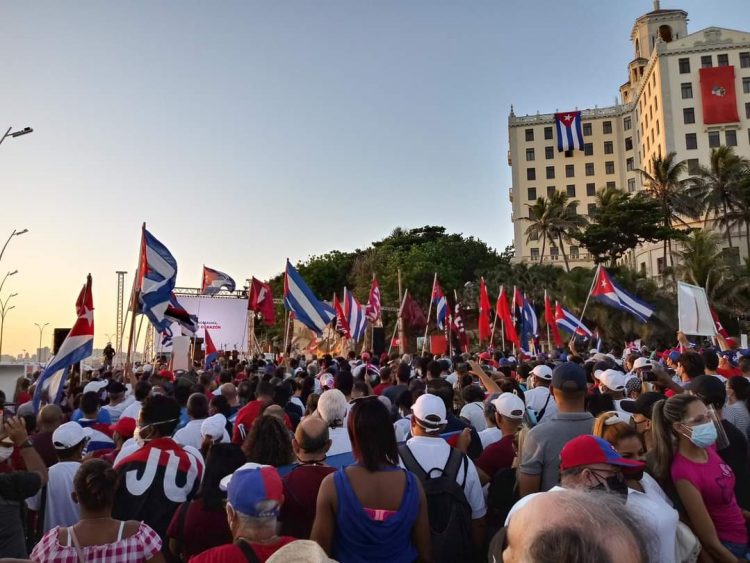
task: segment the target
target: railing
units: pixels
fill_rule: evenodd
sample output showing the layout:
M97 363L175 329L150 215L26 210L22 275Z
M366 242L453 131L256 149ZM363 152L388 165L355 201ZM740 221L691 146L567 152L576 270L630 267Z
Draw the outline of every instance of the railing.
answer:
M633 104L627 103L614 106L581 110L581 117L583 120L609 117L618 117L627 114L632 110ZM511 127L515 126L546 123L554 123L554 113L519 116L511 115L508 122Z

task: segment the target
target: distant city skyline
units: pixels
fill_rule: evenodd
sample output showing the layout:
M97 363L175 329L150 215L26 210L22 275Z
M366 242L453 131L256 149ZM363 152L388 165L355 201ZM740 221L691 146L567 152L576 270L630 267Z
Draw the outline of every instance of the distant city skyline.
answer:
M0 210L0 246L14 228L30 231L12 240L0 263L0 277L15 269L0 297L17 292L5 321L3 355L35 351L40 337L35 323L48 323L42 346L51 346L53 327L70 327L75 318L74 303L89 271L93 277L97 349L115 332L116 270L127 270L126 289L132 284L142 221L174 253L179 265L178 286L198 287L203 263L228 273L241 285L248 276L266 279L282 271L287 257L294 261L333 250L354 250L388 235L396 227L412 228L432 223L479 238L501 251L511 240L507 116L513 103L516 115L612 104L626 76L622 63L632 58L629 36L635 18L653 8L650 0L624 3L544 0L523 2L384 1L168 3L64 3L7 1L3 3L2 68L6 86L0 91L0 128L33 126L35 132L0 144L0 175L4 204ZM687 10L692 32L712 25L750 30L746 0L705 1L662 1L662 7Z

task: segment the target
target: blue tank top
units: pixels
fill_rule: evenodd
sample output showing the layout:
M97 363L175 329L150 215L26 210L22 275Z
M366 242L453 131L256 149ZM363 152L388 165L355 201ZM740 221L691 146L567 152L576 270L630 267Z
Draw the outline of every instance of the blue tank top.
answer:
M342 563L376 562L391 563L410 563L416 560L418 553L412 541L412 531L419 512L419 495L414 475L405 471L406 485L398 511L384 521L375 521L368 516L356 495L345 472L345 467L334 473L334 480L337 496L336 529L332 557Z

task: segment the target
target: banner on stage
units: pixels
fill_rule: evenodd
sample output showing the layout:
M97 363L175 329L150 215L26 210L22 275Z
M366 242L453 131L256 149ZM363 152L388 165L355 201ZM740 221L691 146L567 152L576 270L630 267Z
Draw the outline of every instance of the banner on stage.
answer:
M686 334L692 335L709 336L714 336L716 333L716 329L710 309L707 296L705 290L701 287L684 283L685 282L677 282L678 304L678 320L679 330Z
M180 295L178 299L187 312L198 317L199 330L195 335L200 338L204 338L204 329L208 328L217 350L236 350L240 352L247 352L247 325L248 299L218 298L206 296L188 296ZM154 349L159 353L172 352L172 341L161 334L155 333ZM175 323L170 327L174 336L178 336L182 333L179 324Z

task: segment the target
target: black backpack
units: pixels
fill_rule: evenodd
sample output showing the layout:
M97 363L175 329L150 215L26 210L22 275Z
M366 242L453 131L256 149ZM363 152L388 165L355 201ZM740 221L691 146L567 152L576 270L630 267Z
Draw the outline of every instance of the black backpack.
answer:
M464 491L467 476L468 462L467 456L457 449L452 448L445 466L442 470L435 468L427 474L407 446L405 443L398 448L404 466L421 481L426 496L431 536L432 554L434 563L447 562L468 561L473 559L472 522L472 512ZM457 483L457 477L459 470L463 464L464 477L462 485ZM441 475L434 477L430 475L438 470Z

